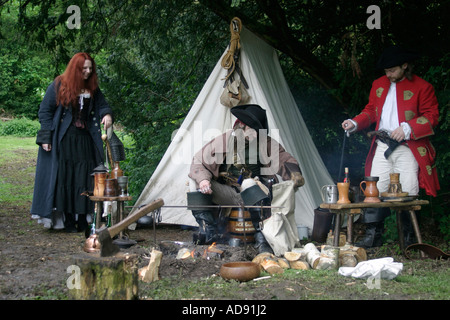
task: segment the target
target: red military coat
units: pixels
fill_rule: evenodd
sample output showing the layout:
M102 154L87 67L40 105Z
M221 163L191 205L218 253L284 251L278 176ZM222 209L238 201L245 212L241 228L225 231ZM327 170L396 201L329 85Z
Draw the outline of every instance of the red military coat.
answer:
M437 125L439 116L438 103L432 85L417 76L413 75L412 80L405 79L396 83L397 102L399 123L406 122L411 126L411 137L407 144L412 152L419 166L419 187L424 189L428 195L436 196L437 192L440 188L435 165L435 160L436 152L429 139L430 136L434 135L434 129ZM378 129L383 106L390 87L390 81L386 76L382 76L373 82L368 103L361 113L352 119L358 124L358 131L369 127L372 123L376 123L376 131ZM370 150L366 160L365 175L370 175L373 159L377 145L373 137Z

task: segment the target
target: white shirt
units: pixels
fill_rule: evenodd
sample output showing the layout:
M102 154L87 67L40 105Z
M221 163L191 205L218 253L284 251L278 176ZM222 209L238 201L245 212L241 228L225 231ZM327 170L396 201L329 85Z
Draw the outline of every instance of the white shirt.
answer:
M397 104L396 87L396 83L392 82L391 84L383 106L381 117L380 119L379 130L384 130L390 133L399 127L398 115Z
M385 130L390 133L400 126L401 126L404 132L405 136L405 140L410 140L411 128L406 122L402 122L399 126L398 113L397 103L396 88L396 83L392 81L383 106L380 122L378 130ZM348 132L351 133L357 130L357 124L354 120L348 119L356 126Z

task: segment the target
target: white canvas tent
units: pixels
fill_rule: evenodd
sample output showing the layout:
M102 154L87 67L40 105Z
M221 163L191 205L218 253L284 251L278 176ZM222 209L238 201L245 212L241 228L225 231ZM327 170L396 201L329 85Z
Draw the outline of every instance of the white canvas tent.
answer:
M239 61L240 67L249 86L248 92L252 99L246 103L258 104L267 111L269 134L283 145L299 162L306 184L295 193L295 218L298 225L306 225L311 233L314 217L314 210L322 201L320 193L322 186L333 182L319 155L285 79L275 50L244 27L240 35L241 48ZM214 137L230 129L235 120L228 107L223 106L220 102L226 70L221 67L221 61L227 50L225 50L191 108L180 128L173 136L173 140L134 206L140 206L161 197L167 206L187 206L186 194L189 190L188 181L188 174L192 157L200 148ZM190 211L185 208L163 208L161 211L162 223L197 226L197 224Z

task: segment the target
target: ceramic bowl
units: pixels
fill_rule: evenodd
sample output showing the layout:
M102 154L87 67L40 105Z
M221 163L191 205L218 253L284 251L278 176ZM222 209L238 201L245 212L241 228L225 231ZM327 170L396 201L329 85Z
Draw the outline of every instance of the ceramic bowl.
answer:
M243 282L251 280L259 276L261 271L259 264L253 262L247 261L241 262L232 262L226 263L222 265L220 270L220 274L224 279L229 280L235 280Z

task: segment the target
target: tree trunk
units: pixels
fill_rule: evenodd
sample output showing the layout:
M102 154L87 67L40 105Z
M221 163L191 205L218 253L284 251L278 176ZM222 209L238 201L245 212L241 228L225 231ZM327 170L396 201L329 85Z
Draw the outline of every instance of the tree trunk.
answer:
M100 257L99 254L91 254L83 253L74 257L74 265L80 268L79 279L75 279L74 287L69 289L69 294L70 298L78 300L131 300L138 299L138 290L137 255L122 254L120 253L111 257Z

